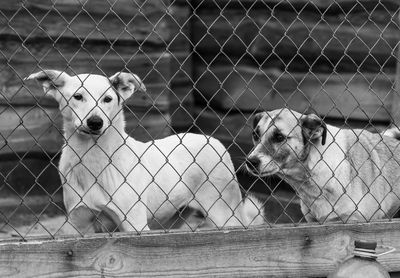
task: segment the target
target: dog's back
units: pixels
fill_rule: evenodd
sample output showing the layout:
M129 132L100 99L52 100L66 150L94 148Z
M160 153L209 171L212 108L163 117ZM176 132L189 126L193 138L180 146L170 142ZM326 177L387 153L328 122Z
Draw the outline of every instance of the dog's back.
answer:
M348 133L347 138L346 156L350 163L351 168L350 171L351 176L350 179L353 184L353 189L352 196L357 196L354 201L359 207L368 206L366 210L361 209L361 211L369 211L368 215L364 215L365 219L374 218L391 217L398 208L400 204L400 187L398 183L400 180L400 143L397 139L379 134L375 134L364 130L344 130L342 131Z

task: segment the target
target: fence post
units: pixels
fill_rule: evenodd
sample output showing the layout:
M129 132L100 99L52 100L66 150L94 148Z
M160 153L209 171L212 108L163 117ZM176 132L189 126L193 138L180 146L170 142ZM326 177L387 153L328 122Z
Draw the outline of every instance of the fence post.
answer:
M391 110L392 117L393 123L397 125L395 126L400 126L400 74L400 47L398 46L397 45L396 58L396 67L395 86L394 85L395 89L393 96ZM400 24L400 12L398 12L398 24Z

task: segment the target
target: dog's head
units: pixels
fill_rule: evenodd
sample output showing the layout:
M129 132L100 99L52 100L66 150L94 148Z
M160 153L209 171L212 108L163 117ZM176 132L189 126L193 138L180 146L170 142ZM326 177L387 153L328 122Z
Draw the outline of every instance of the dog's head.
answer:
M308 155L311 144L325 144L327 133L327 128L323 121L317 116L313 114L308 115L304 115L288 109L280 109L268 112L262 112L255 115L253 122L253 133L252 133L254 148L248 156L246 162L247 170L256 175L261 176L267 176L279 173L284 173L291 170L294 167L305 160Z
M36 79L42 86L45 92L54 97L59 104L64 120L64 128L70 128L77 131L79 134L95 136L101 135L111 124L115 120L122 114L122 102L127 99L137 90L145 90L145 86L137 75L130 73L119 72L110 77L92 74L83 74L71 76L64 72L53 70L45 70L33 74L25 79Z

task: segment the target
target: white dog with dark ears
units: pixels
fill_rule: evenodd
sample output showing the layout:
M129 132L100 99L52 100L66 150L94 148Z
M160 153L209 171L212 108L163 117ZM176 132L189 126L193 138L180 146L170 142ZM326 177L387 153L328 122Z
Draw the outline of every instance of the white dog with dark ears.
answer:
M321 222L338 220L345 222L350 220L365 221L382 218L390 218L396 213L400 206L400 142L394 138L373 133L363 130L341 129L324 123L321 118L313 114L306 115L287 109L280 109L272 111L259 113L255 116L253 126L253 136L254 148L248 156L246 165L248 170L255 175L262 176L277 175L289 183L301 199L301 209L307 221L316 221Z
M170 136L164 139L145 143L137 141L126 134L123 110L123 102L137 90L145 90L145 86L136 74L119 72L110 77L91 74L82 74L71 76L64 72L52 70L46 70L31 75L26 79L35 79L41 83L45 91L57 100L63 117L65 142L60 160L59 170L63 183L64 204L70 218L80 231L93 231L93 215L90 210L101 211L107 214L122 231L141 231L149 229L148 221L162 221L174 215L178 209L187 206L200 211L218 227L239 225L260 224L263 220L259 213L257 200L242 200L241 194L231 159L224 146L214 138L190 133Z

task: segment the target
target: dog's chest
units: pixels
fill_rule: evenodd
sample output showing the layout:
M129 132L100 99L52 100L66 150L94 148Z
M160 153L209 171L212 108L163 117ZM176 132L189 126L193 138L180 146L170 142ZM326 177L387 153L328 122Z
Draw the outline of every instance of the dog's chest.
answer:
M126 168L122 161L118 160L117 157L110 156L95 146L85 153L84 155L80 156L68 149L64 151L60 160L60 173L63 180L64 178L64 189L73 193L68 196L83 196L85 204L91 207L97 207L98 203L108 203L111 197L125 181L126 172Z

